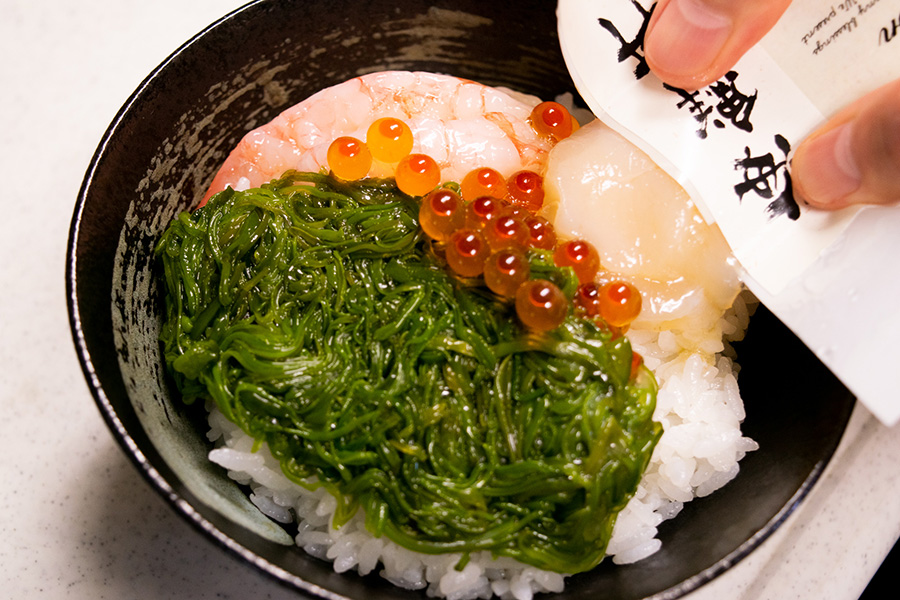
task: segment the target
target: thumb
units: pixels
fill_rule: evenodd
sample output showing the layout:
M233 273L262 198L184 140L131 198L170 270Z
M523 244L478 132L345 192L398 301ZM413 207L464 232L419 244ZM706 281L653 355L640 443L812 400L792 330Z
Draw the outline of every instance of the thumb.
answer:
M792 162L792 178L796 197L815 207L833 209L841 208L853 204L890 204L900 201L900 80L896 80L861 98L841 111L797 147Z
M644 40L644 55L652 71L666 83L684 89L697 89L717 80L726 74L747 50L759 41L775 24L790 4L790 0L659 0L648 25Z

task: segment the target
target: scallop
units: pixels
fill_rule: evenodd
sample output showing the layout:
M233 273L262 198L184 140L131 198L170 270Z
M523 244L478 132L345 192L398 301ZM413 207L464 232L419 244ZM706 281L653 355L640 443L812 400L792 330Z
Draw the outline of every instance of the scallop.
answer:
M718 227L707 224L686 191L642 151L599 120L593 120L554 147L549 156L545 177L545 216L552 220L560 237L587 239L597 248L606 277L615 276L631 282L641 290L644 308L634 327L665 329L682 326L708 328L721 318L741 289L737 264Z

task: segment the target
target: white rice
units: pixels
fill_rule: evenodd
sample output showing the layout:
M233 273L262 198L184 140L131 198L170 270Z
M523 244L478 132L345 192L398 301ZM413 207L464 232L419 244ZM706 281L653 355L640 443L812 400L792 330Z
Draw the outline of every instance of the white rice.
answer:
M755 302L751 296L743 293L729 312L708 332L631 330L628 334L633 346L656 375L660 385L654 417L665 429L635 496L618 516L607 552L617 564L633 563L655 553L662 545L656 537L658 524L679 514L685 502L713 493L737 475L741 458L759 446L741 434L740 424L745 414L736 379L738 367L729 343L742 338ZM455 600L498 597L503 599L530 600L535 593L563 591L565 576L521 564L510 558L492 558L489 552L474 553L462 571L455 570L460 554L434 556L412 552L384 538L374 538L365 528L361 509L345 526L335 530L331 524L337 501L322 489L310 491L287 480L265 445L253 452L254 442L210 404L208 438L217 444L209 459L227 469L230 477L252 489L251 500L265 515L281 523L298 522L297 545L315 557L332 562L336 573L355 569L364 576L380 568L380 575L401 588L426 589L427 595Z

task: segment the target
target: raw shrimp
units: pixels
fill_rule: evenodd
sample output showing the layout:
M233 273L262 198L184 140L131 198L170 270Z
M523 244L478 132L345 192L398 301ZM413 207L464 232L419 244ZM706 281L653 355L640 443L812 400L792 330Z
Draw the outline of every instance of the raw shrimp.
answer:
M271 122L248 133L228 157L213 181L203 201L229 186L238 190L256 187L279 176L286 170L317 171L325 167L328 145L339 136L352 136L364 141L369 124L381 117L401 118L410 126L414 137L413 153L428 154L439 164L443 181L460 181L467 171L487 165L508 176L521 169L541 170L552 142L538 136L526 119L540 99L520 94L512 94L456 77L420 72L389 71L364 75L323 90L283 112ZM393 175L392 165L374 163L369 176Z
M711 327L732 304L741 287L735 261L718 227L707 225L685 190L641 151L600 121L593 121L556 146L550 154L545 177L545 209L561 236L587 239L597 247L604 268L635 284L642 293L644 308L634 327L659 329ZM692 323L680 323L689 316Z

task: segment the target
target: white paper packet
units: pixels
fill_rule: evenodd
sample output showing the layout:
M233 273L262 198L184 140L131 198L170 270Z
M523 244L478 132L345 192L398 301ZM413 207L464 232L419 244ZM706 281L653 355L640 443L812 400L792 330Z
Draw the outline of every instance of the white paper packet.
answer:
M687 190L708 222L717 222L743 270L745 283L832 371L884 424L893 425L900 417L900 386L895 376L900 358L900 307L900 207L853 207L832 213L798 205L791 192L790 161L793 148L844 105L900 75L900 0L795 0L775 28L723 78L707 87L690 93L665 85L650 72L643 58L643 35L655 3L650 0L559 0L558 25L563 56L579 92L595 114L643 150Z

